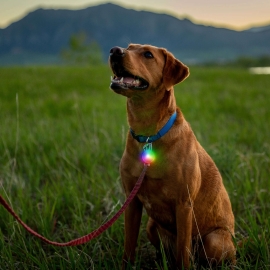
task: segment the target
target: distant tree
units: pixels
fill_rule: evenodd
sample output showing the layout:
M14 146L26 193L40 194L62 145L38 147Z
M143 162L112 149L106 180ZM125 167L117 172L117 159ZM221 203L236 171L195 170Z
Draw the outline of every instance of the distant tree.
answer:
M102 63L103 61L102 53L101 49L99 45L96 41L88 42L87 41L87 35L83 32L79 32L81 33L74 34L70 37L69 44L69 48L64 49L61 53L61 57L67 62L71 64L88 65L97 65Z

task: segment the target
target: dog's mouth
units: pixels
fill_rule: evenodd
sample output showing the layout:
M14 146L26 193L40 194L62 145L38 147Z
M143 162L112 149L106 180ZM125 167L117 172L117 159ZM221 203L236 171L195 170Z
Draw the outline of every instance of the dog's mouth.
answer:
M126 71L124 71L111 77L111 86L110 84L111 89L115 90L122 89L141 90L145 90L149 85L147 81L142 78L138 76L133 75Z

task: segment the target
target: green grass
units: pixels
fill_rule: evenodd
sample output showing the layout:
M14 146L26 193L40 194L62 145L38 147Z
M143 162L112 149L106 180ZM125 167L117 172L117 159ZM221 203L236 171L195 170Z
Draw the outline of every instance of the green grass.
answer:
M90 232L98 227L119 209L124 200L118 170L118 166L125 144L125 136L128 129L126 119L125 98L112 92L109 87L111 73L106 66L92 68L66 67L0 68L0 192L11 204L14 209L27 224L53 241L67 241ZM242 69L192 67L190 77L175 89L178 104L192 127L198 139L215 161L221 172L231 199L236 219L236 242L249 235L247 244L238 250L238 260L237 269L270 269L269 241L270 213L270 142L269 75L252 75ZM41 242L30 235L6 212L4 208L0 206L0 269L120 269L123 246L123 216L101 236L85 245L69 248L62 248L50 246ZM145 232L146 215L144 215L138 249L137 267L147 269L163 269L155 263L155 251L147 240Z

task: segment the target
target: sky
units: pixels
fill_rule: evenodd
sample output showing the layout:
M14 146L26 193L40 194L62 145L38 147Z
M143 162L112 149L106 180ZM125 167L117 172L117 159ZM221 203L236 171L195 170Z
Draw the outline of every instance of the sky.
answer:
M118 4L128 8L133 8L139 10L146 10L161 13L168 13L179 18L188 18L197 23L208 25L215 25L219 27L223 27L239 30L247 29L252 26L270 25L270 0L146 0L138 0L134 1L122 0L113 1L95 0L77 0L75 1L67 0L0 0L0 28L6 28L9 24L18 20L25 16L29 12L41 7L46 8L52 8L56 9L60 8L71 9L81 9L86 7L108 2Z

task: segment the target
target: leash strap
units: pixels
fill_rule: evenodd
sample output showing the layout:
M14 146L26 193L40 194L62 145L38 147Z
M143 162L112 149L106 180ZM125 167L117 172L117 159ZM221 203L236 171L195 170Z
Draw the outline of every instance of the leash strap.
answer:
M63 243L56 242L49 240L36 232L23 222L19 217L4 199L0 194L0 203L28 232L40 239L48 244L56 246L75 246L79 245L84 244L95 238L105 231L107 229L113 225L113 224L120 216L126 209L130 203L136 195L141 185L145 175L147 168L150 165L144 164L144 167L133 189L125 202L118 212L109 220L104 224L99 227L99 228L88 234L79 238Z
M133 138L137 140L137 141L141 143L145 143L146 142L151 143L157 140L163 136L170 130L173 125L175 121L177 116L177 112L175 111L171 116L168 121L157 133L157 134L151 136L137 135L136 135L134 131L130 128L130 132Z

